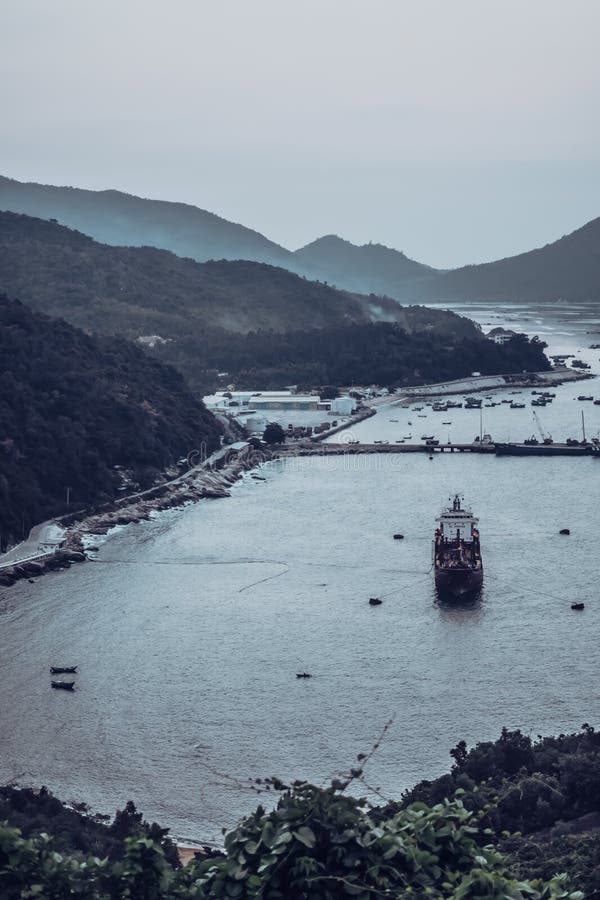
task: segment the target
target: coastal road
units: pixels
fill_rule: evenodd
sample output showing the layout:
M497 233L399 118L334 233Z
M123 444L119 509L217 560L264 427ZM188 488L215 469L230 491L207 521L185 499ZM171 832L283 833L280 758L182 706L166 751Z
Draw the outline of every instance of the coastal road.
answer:
M49 555L59 549L66 533L67 529L57 524L56 518L34 525L26 539L0 556L0 569L8 567L24 561L34 561L39 558ZM214 459L219 455L218 452L165 483L161 486L171 486L193 478L195 474L210 466ZM143 498L154 490L157 486L120 498L118 506Z
M53 552L59 548L64 536L65 529L58 525L55 518L36 525L32 528L27 539L23 541L4 554L0 556L0 568L7 567L26 560L34 560L39 557Z

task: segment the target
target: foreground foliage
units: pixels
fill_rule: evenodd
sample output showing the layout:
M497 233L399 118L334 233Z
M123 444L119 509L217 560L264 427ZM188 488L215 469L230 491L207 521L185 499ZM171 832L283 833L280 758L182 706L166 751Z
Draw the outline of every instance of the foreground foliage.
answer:
M554 897L578 900L584 895L570 891L564 875L547 881L521 882L510 873L502 856L487 844L489 835L481 831L460 801L446 801L431 808L419 802L377 822L366 813L362 801L346 796L339 782L324 790L301 781L284 790L276 809L268 814L260 807L225 838L226 855L176 870L168 864L161 846L147 837L125 837L123 858L114 861L57 852L47 834L25 840L15 828L0 827L0 895L7 900L34 896L58 900L67 897L91 900L190 900L194 898L255 898L296 900L353 897L369 900L382 897L446 898L450 900L493 900L549 900Z
M558 871L567 871L587 896L600 896L600 733L586 722L579 733L533 739L517 730L503 729L499 740L479 743L469 750L461 740L451 752L455 763L450 773L432 781L424 781L405 794L400 804L393 804L379 812L385 818L401 807L417 801L432 805L447 797L460 796L464 806L475 814L481 826L491 831L498 846L507 854L511 867L524 878L546 877Z

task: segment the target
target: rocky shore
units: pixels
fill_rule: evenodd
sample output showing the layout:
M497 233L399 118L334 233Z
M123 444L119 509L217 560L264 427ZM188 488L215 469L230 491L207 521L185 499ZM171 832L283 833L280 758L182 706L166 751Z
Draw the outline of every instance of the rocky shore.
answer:
M258 459L250 453L243 453L230 460L219 471L209 467L197 467L175 480L155 487L138 495L116 501L103 507L101 511L92 513L69 525L65 543L70 550L79 551L83 550L85 536L105 535L113 527L139 522L150 518L151 513L177 507L203 499L218 499L230 496L230 488L246 472L265 460L264 454L258 454Z
M0 586L11 586L17 581L26 578L31 581L36 577L51 571L59 571L69 568L73 562L82 562L86 560L86 556L81 547L64 547L52 553L34 560L27 560L15 563L0 570Z
M230 488L244 473L268 460L272 454L265 452L254 453L249 445L244 452L232 453L218 469L208 464L196 466L177 478L140 493L112 501L95 510L81 511L58 519L57 523L66 529L62 546L57 550L22 561L17 561L0 569L0 586L9 586L22 579L32 580L48 572L68 569L72 563L87 561L86 549L91 549L90 540L93 536L106 535L112 528L150 519L152 513L180 506L203 499L218 499L230 496Z

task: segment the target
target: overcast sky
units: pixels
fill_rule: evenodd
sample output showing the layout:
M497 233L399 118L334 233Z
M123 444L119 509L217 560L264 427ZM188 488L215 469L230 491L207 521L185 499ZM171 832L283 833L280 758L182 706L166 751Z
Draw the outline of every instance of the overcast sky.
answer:
M501 257L549 242L600 215L600 2L590 0L164 0L0 0L0 172L17 179L98 189L111 187L148 197L189 202L244 224L293 249L329 232L359 243L379 241L435 266L453 266Z

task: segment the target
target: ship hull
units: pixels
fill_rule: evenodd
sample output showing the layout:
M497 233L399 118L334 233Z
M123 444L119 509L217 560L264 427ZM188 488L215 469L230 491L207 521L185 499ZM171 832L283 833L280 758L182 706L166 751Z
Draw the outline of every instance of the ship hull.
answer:
M592 452L589 445L546 444L541 443L532 445L504 443L495 443L495 451L497 455L526 456L575 456L588 455Z
M462 597L473 593L477 591L481 588L483 581L483 568L471 569L449 569L441 567L436 567L435 572L435 583L439 594L449 597Z

